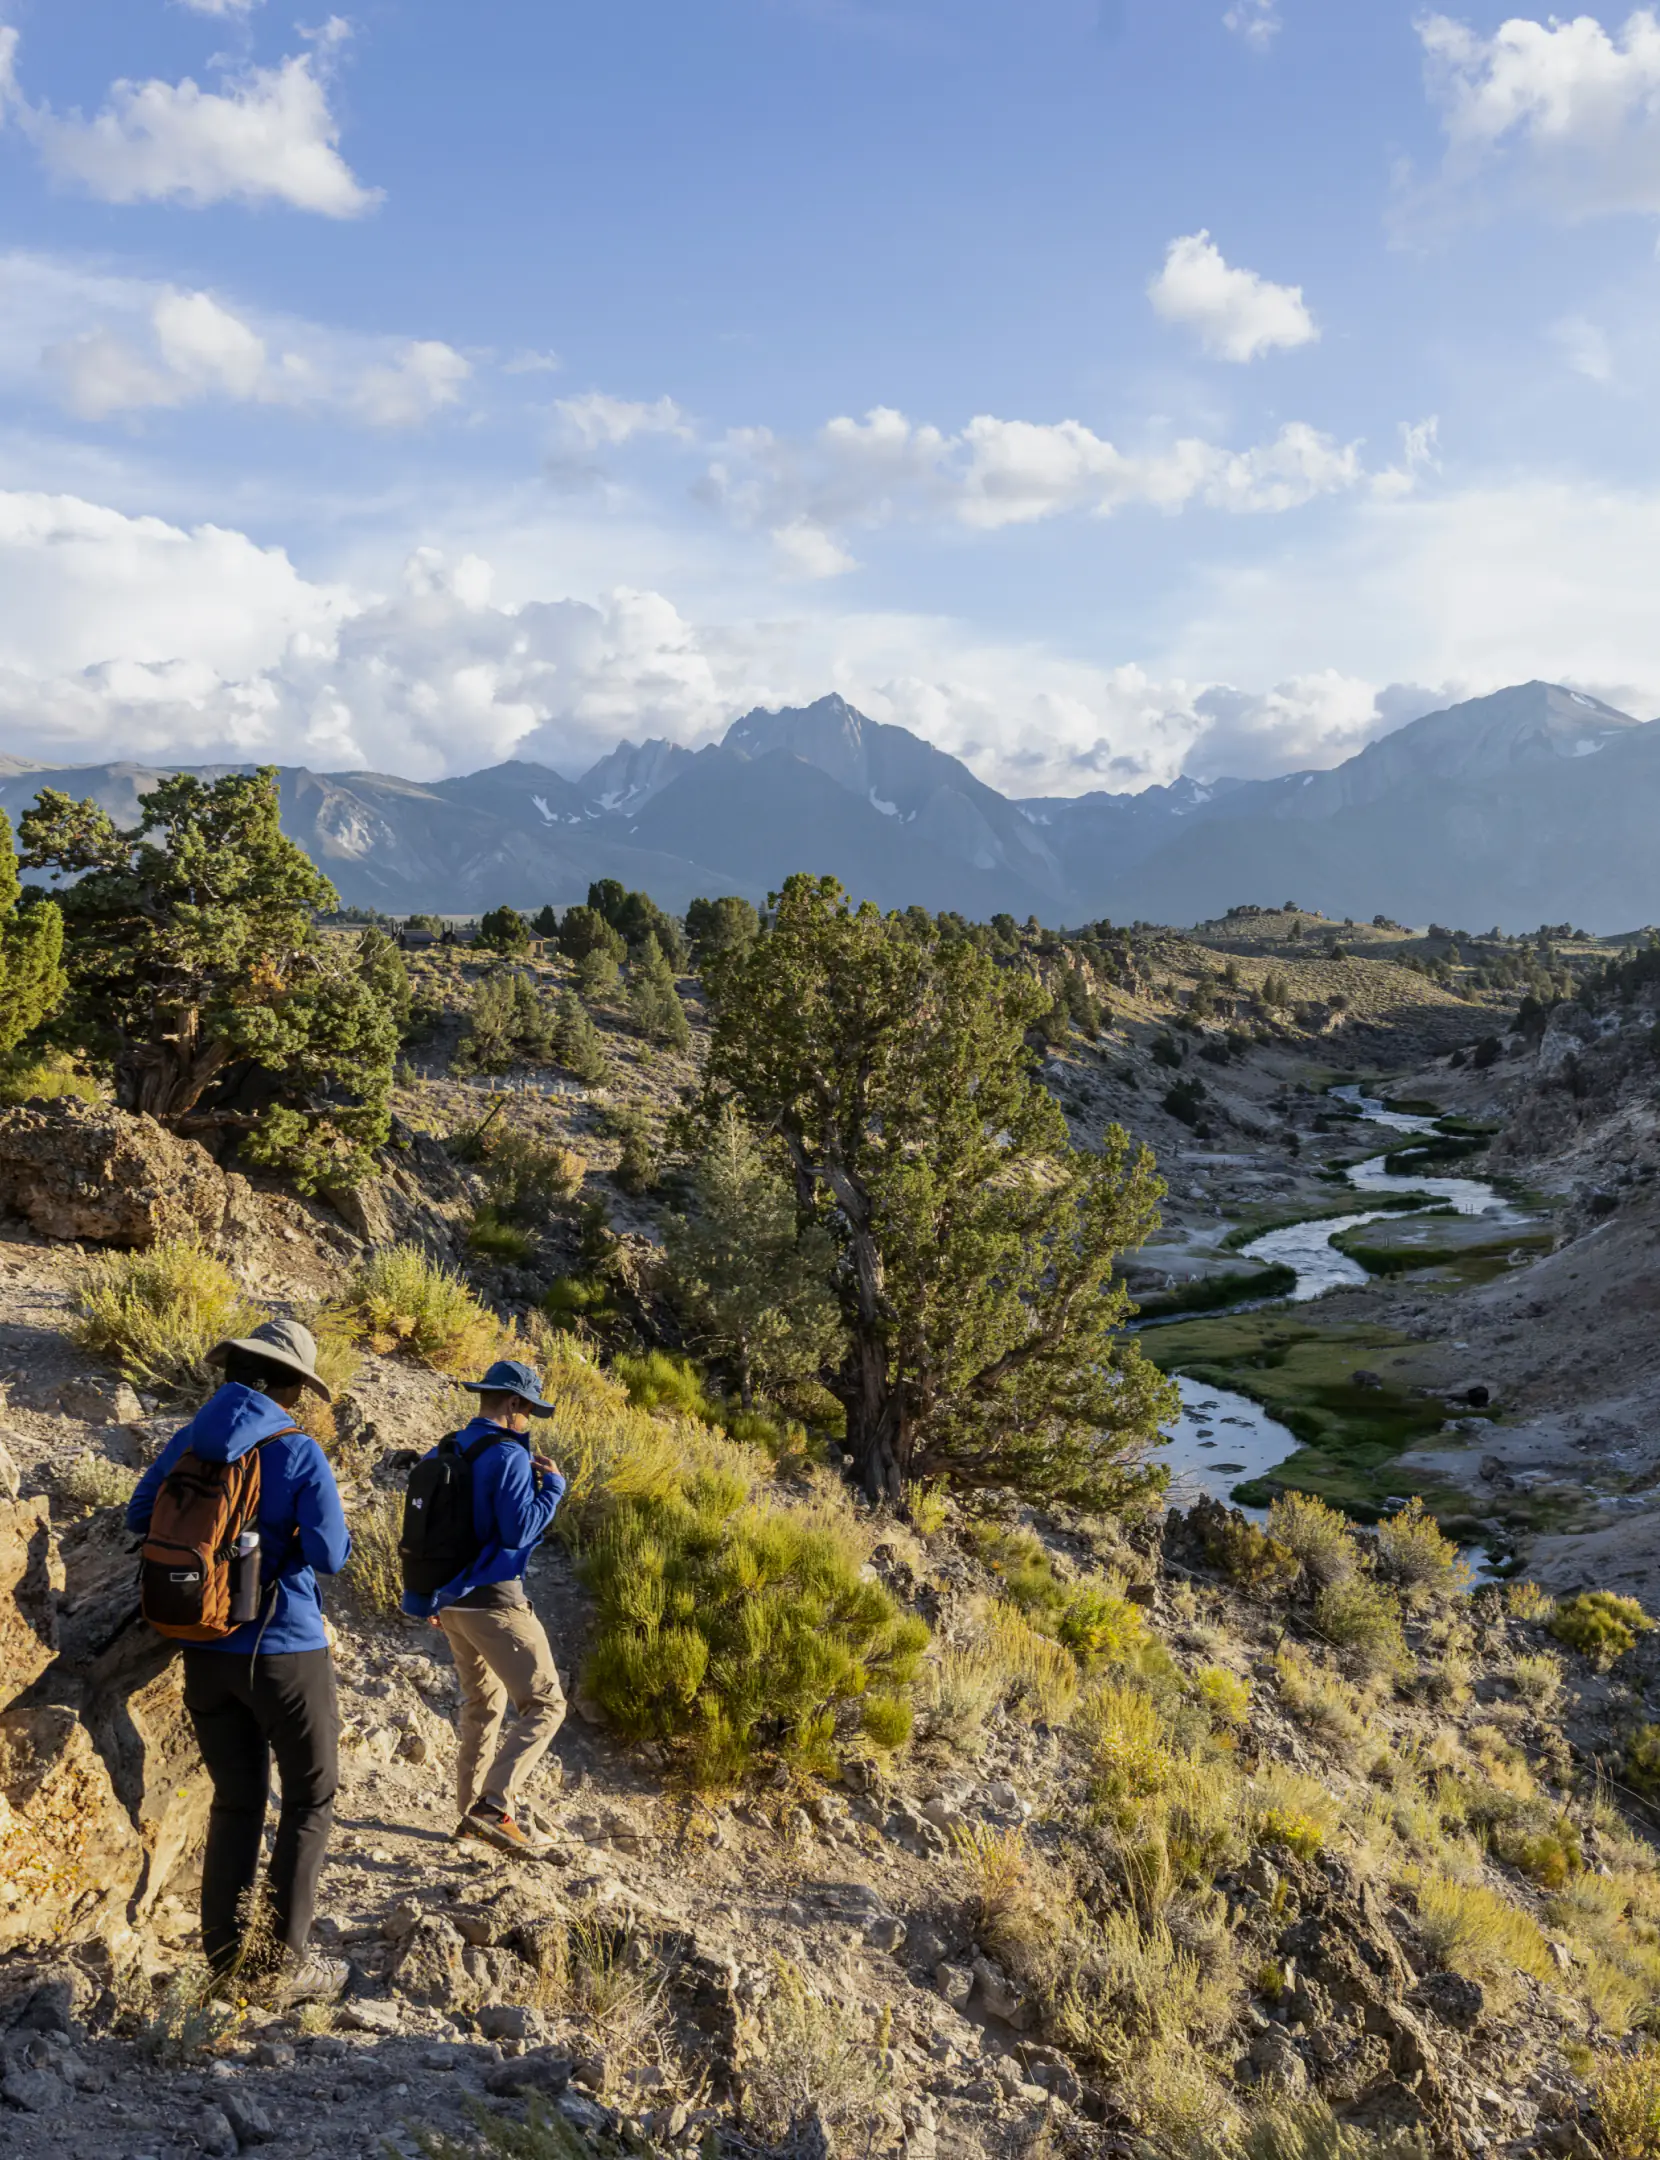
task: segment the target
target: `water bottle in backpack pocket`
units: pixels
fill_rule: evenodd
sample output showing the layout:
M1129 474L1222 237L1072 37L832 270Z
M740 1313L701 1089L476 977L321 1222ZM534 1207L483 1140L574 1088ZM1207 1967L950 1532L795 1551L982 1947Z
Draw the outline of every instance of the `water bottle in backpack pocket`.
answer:
M514 1436L494 1431L462 1449L457 1433L449 1435L409 1473L399 1546L404 1589L427 1598L454 1581L477 1555L481 1546L475 1527L472 1468L478 1457L492 1446Z

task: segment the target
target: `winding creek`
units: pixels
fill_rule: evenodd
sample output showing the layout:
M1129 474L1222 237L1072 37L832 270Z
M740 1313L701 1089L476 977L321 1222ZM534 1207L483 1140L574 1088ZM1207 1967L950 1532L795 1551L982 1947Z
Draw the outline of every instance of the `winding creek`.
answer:
M1160 1458L1172 1471L1171 1504L1189 1505L1202 1493L1227 1501L1235 1484L1267 1474L1298 1449L1295 1436L1249 1397L1177 1375L1183 1413L1169 1429L1169 1445ZM1395 1207L1313 1218L1264 1233L1243 1248L1240 1257L1262 1267L1275 1262L1295 1269L1297 1280L1286 1302L1307 1302L1340 1288L1363 1285L1373 1279L1361 1263L1334 1249L1331 1240L1338 1234L1377 1220L1404 1221L1415 1212ZM1346 1174L1351 1187L1365 1193L1423 1195L1432 1206L1490 1222L1496 1230L1529 1220L1489 1184L1478 1179L1390 1173L1384 1153L1351 1166ZM1332 1098L1351 1106L1366 1120L1398 1135L1435 1135L1437 1119L1393 1109L1353 1084L1331 1089ZM1265 1520L1266 1509L1244 1508L1251 1519Z

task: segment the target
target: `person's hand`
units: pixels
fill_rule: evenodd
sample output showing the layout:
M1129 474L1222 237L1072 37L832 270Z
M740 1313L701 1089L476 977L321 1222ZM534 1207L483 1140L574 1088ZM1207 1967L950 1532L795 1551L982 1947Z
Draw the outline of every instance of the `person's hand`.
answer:
M441 1624L437 1614L429 1615L426 1621L426 1625L431 1628L439 1628Z
M559 1471L556 1463L551 1457L540 1454L533 1454L532 1459L534 1468L542 1474L563 1475Z

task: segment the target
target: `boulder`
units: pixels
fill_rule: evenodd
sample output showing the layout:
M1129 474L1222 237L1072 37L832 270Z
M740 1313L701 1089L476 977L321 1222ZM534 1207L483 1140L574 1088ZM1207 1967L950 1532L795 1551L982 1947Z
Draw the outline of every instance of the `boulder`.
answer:
M67 1097L23 1104L0 1114L0 1208L19 1214L43 1237L144 1248L172 1235L217 1240L233 1207L232 1183L199 1144L178 1138L151 1118L133 1115L103 1104Z
M137 1914L145 1915L204 1836L212 1791L183 1701L183 1667L174 1647L140 1624L126 1630L89 1672L82 1717L140 1840L146 1864L137 1891Z
M8 1707L50 1667L59 1647L55 1590L56 1552L45 1498L0 1502L0 1710Z
M72 1709L56 1704L16 1705L0 1714L0 1950L94 1935L103 1923L122 1920L145 1872L145 1850L87 1730Z

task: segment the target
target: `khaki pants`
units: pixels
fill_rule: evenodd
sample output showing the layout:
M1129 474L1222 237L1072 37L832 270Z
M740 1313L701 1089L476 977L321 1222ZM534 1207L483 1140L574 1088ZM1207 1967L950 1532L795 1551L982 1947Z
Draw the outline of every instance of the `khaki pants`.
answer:
M527 1604L503 1609L445 1607L438 1616L453 1653L461 1689L458 1760L459 1800L463 1815L481 1797L507 1812L561 1726L566 1707L546 1633L534 1611ZM510 1699L517 1715L505 1738L500 1738L505 1710Z

